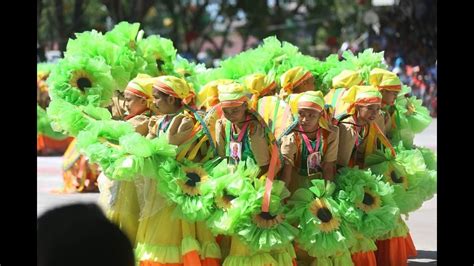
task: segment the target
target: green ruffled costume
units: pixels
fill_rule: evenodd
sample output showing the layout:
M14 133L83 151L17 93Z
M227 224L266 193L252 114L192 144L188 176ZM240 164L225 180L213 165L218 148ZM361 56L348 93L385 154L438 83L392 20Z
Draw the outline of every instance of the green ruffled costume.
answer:
M394 190L393 197L402 214L406 214L420 208L424 201L432 197L436 191L436 171L427 169L422 154L419 150L405 150L401 144L396 149L397 155L394 159L387 149L385 154L379 151L369 156L366 161L367 167L375 173L384 175L384 179L392 185Z
M211 174L214 178L202 186L203 193L208 193L213 196L214 204L214 210L206 222L211 231L216 235L231 235L235 233L235 229L241 220L248 212L255 195L255 190L252 185L252 181L256 178L259 172L260 168L254 163L252 159L248 158L247 161L240 161L238 166L233 173L229 170L226 160L222 160L217 166L212 169Z
M415 96L407 97L404 95L410 92L410 88L404 85L400 94L395 103L396 113L393 114L396 115L395 120L397 124L396 128L392 128L390 134L392 143L397 144L402 141L405 148L412 148L415 134L420 133L429 126L432 121L429 111L426 107L422 106L422 101L416 98Z
M262 202L264 190L265 180L255 180L254 186L256 190L254 197L250 199L250 205L240 221L235 228L236 235L232 235L230 253L223 263L224 266L245 265L292 265L296 256L292 245L292 241L297 233L297 229L290 225L285 216L286 211L281 202L284 199L289 196L289 192L284 186L282 181L275 180L272 188L270 200L269 212L265 213L261 212Z
M332 198L336 187L334 183L328 182L326 185L324 180L317 179L312 181L313 186L308 189L298 189L293 195L288 203L289 212L288 219L297 223L300 230L296 240L299 247L308 252L310 256L315 257L317 261L317 265L353 265L349 249L355 242L355 237L353 232L346 220L345 216L352 216L356 214L350 213L350 209L342 213L340 205Z
M375 238L386 233L396 227L396 221L399 214L399 210L392 197L393 189L389 184L383 181L381 175L377 176L372 174L369 170L362 170L355 168L342 168L339 173L335 178L338 190L336 194L336 200L339 204L342 212L348 212L353 208L353 216L346 215L346 220L351 223L358 232L369 238Z
M37 104L37 134L42 134L49 137L57 140L61 140L67 138L68 136L59 132L54 131L51 126L51 122L46 113L46 111Z

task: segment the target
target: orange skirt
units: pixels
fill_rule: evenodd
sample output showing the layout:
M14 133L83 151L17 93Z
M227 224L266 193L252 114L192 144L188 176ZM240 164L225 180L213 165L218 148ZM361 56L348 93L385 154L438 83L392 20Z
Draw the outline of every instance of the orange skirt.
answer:
M370 251L366 252L358 252L351 255L354 266L377 266L377 261L375 256L374 251Z
M410 234L409 233L404 237L397 237L389 239L376 241L377 249L375 253L377 265L390 266L407 266L408 258L417 256L417 252L413 242Z

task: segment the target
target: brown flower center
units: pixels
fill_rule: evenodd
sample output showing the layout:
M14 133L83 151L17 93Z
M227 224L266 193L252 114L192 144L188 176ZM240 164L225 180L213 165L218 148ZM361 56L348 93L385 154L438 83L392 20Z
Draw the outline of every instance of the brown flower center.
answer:
M92 87L92 83L89 79L85 77L82 77L77 80L77 84L78 88L82 91L85 91L86 88L88 88Z
M225 189L223 192L223 199L228 202L229 202L236 198L236 196L229 194L227 190Z
M160 59L156 59L156 61L157 67L159 71L162 71L162 67L164 63L164 61Z
M268 212L262 212L258 215L263 219L267 220L271 220L275 218L277 217L272 215Z
M187 182L186 180L186 185L193 187L197 186L196 185L196 183L200 182L201 179L199 175L195 173L187 173L186 175L188 178Z
M391 179L393 182L398 184L399 183L403 183L403 177L399 176L395 171L392 171L390 175Z
M362 201L365 205L369 205L369 206L373 204L374 204L375 200L373 196L370 194L366 192L365 191L363 201Z
M332 214L328 208L324 207L318 210L316 215L321 221L325 223L329 222L332 218Z

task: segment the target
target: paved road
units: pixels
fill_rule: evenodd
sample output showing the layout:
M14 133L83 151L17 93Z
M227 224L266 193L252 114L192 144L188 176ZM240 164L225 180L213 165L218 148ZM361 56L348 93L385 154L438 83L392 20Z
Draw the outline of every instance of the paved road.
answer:
M61 167L61 157L37 157L37 171L38 175L37 182L37 216L41 215L44 211L53 207L76 202L96 202L98 197L98 193L76 194L60 194L50 193L54 189L58 189L62 187ZM427 202L418 210L410 215L407 223L410 229L416 247L419 252L418 257L410 261L410 265L436 265L437 235L437 224L436 220L437 214L437 203L436 196ZM437 149L437 121L435 118L432 124L423 132L415 137L415 145L428 147L436 151Z

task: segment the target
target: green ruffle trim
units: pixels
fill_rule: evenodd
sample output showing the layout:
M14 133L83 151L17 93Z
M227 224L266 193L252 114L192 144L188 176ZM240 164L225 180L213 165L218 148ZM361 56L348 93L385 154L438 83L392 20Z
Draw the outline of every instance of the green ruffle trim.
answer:
M399 211L393 197L393 189L389 184L382 181L382 176L375 176L368 170L362 170L350 168L342 168L336 178L336 182L340 190L336 193L336 198L341 208L341 212L344 218L355 228L362 234L370 238L375 238L386 233L395 227ZM374 206L363 204L363 201L369 193ZM363 210L358 206L362 205L369 209Z
M216 258L220 259L222 258L221 254L221 250L219 245L215 242L204 242L206 243L201 243L201 250L200 255L201 259L210 258Z
M425 162L427 169L432 170L437 170L437 156L431 149L423 147L415 147L421 152Z
M243 241L254 251L260 250L264 251L268 251L274 249L283 248L290 243L294 239L298 232L298 230L285 221L282 222L273 227L269 228L263 228L258 226L249 219L241 223L243 224L238 226L239 230L237 232L242 241Z
M293 265L293 259L296 259L296 255L292 244L289 244L288 246L284 248L271 251L270 253L275 260L277 261L277 265L289 265L287 266Z
M409 232L408 226L407 226L405 222L402 218L400 215L397 224L397 226L386 234L376 239L379 240L384 240L393 238L398 237L406 237Z
M276 260L268 253L259 253L249 256L228 256L224 261L223 266L240 266L244 265L251 266L273 265L277 266L276 265L280 266Z
M293 260L290 255L286 252L282 252L276 253L277 252L272 252L271 254L273 258L277 261L277 265L287 265L289 266L293 265Z
M43 109L38 105L37 106L37 134L42 134L51 138L58 140L62 140L68 137L68 136L63 134L59 132L54 131L51 126L51 122L48 117L45 110Z
M182 240L181 245L182 254L184 255L192 251L198 251L198 253L201 253L201 248L199 242L193 237L189 236L185 236Z
M335 256L321 256L316 258L311 265L314 266L347 266L354 265L352 261L351 255L349 251L345 251Z
M91 123L91 119L87 118L80 109L76 106L70 103L63 100L58 99L58 100L51 101L49 106L46 111L49 119L51 122L51 127L54 131L63 132L67 134L72 136L76 136L81 131L85 129Z
M377 247L374 240L370 238L364 237L363 235L359 234L356 233L356 239L354 243L350 248L351 255L352 254L362 252L374 251L377 250Z
M188 236L183 239L180 247L176 246L172 246L152 245L148 244L138 243L135 249L135 257L137 261L142 261L146 260L163 263L182 263L182 257L187 253L192 251L196 251L201 252L200 246L197 240L193 238ZM219 255L220 251L208 246L206 251L209 253L209 257L213 257L214 254Z
M182 257L183 253L181 247L175 246L170 246L152 245L148 244L138 243L135 249L135 255L136 261L151 261L163 263L182 263Z

